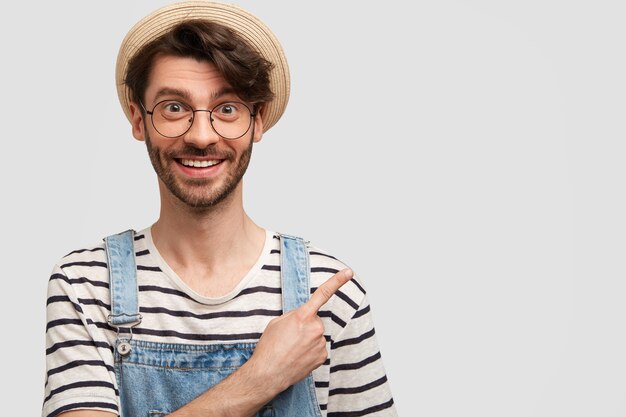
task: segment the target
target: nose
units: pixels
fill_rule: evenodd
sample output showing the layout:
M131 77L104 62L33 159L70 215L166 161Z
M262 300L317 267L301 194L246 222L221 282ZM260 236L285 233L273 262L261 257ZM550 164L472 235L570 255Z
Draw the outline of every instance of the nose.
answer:
M219 141L220 137L215 131L212 126L209 119L211 117L211 113L207 110L195 110L192 125L188 131L183 137L185 142L201 149L206 148L206 147Z

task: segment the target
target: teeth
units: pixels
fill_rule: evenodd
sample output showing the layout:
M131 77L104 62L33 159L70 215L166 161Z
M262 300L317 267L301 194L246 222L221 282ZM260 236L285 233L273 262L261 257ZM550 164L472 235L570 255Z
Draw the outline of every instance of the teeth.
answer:
M221 161L213 160L205 160L201 161L197 160L192 160L182 159L181 162L184 166L195 167L199 167L199 168L212 166L216 165Z

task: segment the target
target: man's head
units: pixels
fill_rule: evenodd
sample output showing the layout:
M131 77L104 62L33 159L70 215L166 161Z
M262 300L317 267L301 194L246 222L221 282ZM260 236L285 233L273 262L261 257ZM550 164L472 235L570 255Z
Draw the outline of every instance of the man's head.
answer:
M132 125L135 138L146 141L152 163L159 177L162 195L174 196L188 206L199 208L210 208L232 195L239 185L249 163L253 142L259 141L263 132L279 119L286 105L289 91L287 66L280 46L271 33L260 21L236 6L200 1L176 4L159 10L138 23L128 34L121 47L117 67L118 91L122 105Z
M261 139L263 127L261 118L253 114L253 104L244 100L236 94L214 64L206 60L170 55L157 55L155 59L141 104L131 103L131 124L135 138L146 142L152 164L159 177L162 198L169 199L172 195L187 206L199 209L210 209L229 198L235 197L234 190L241 191L240 183L249 163L253 144Z

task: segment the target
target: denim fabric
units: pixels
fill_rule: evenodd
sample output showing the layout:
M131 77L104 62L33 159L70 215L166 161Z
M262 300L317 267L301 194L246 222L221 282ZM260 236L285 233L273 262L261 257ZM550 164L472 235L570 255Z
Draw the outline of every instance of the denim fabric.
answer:
M141 417L164 416L183 406L231 374L252 356L256 343L240 343L213 345L167 344L132 340L131 329L111 320L118 328L118 333L130 335L121 339L115 354L115 371L120 394L121 417ZM109 263L115 267L110 270L112 312L122 312L124 317L139 317L138 306L133 312L127 309L137 297L136 270L134 256L128 256L128 245L134 241L132 231L105 240ZM290 236L281 235L281 271L283 302L283 311L287 312L306 302L310 293L308 251L302 239ZM316 397L313 376L309 376L281 393L257 413L256 417L322 417ZM130 353L120 348L122 344L130 345ZM132 269L132 277L127 277Z
M116 354L116 373L120 394L122 417L135 417L167 415L186 404L231 374L251 357L255 344L202 345L168 344L145 342L132 340L130 353L126 357ZM275 415L270 403L256 415L262 417L270 417Z
M310 294L310 279L309 256L306 246L302 239L284 234L281 237L281 275L283 311L285 313L297 308L308 301ZM310 373L304 380L290 387L273 401L274 406L281 411L280 416L312 416L321 417L320 409L316 397L313 377Z
M109 322L113 325L128 324L139 321L139 313L136 268L134 245L134 231L128 229L128 231L105 238L110 284L111 299L116 301L112 302Z
M283 314L297 308L308 301L310 293L309 273L310 269L307 249L303 241L299 238L287 235L281 235L281 277L283 300Z

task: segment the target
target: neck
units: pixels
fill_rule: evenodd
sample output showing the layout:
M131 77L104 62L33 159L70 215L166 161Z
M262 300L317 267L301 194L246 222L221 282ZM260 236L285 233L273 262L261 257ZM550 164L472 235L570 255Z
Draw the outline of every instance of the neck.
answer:
M198 209L186 205L171 194L160 183L161 199L161 210L159 218L152 228L152 237L155 245L169 266L186 282L200 292L206 293L208 288L220 288L222 292L226 291L248 272L260 255L265 241L265 231L251 220L244 211L242 200L242 184L240 183L228 197L214 207Z

